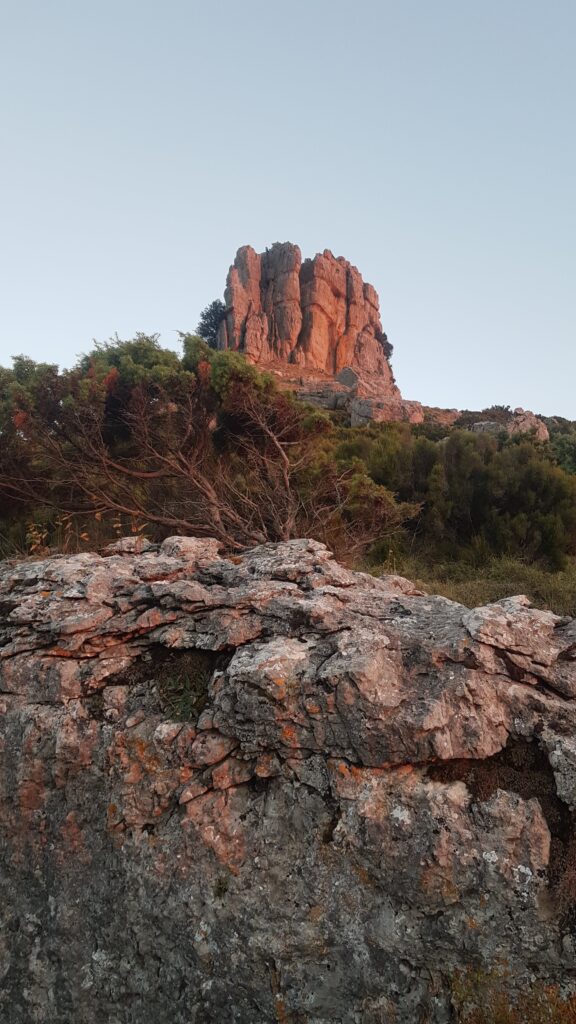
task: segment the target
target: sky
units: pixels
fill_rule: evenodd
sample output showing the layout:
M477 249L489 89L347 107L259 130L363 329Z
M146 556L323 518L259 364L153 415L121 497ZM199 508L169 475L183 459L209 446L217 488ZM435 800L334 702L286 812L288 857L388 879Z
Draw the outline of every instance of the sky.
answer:
M0 0L0 365L17 352L68 367L97 340L158 332L164 346L177 348L178 331L194 331L202 307L223 294L227 270L239 245L252 244L259 252L276 241L296 241L305 257L327 248L351 261L379 292L383 327L394 346L393 368L404 396L430 405L477 409L503 403L576 419L576 131L576 3L566 0L186 0Z

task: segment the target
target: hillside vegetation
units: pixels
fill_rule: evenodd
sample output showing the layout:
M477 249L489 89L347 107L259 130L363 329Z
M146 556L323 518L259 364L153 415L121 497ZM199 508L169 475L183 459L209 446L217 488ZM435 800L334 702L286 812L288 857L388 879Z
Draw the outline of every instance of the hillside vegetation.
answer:
M157 337L140 336L99 345L70 371L18 357L11 368L0 369L0 554L8 556L98 547L127 532L155 539L175 532L217 537L231 553L253 544L307 535L328 543L340 559L372 570L403 573L454 599L473 604L517 592L527 592L537 604L576 614L576 428L569 420L548 419L551 441L541 445L531 437L472 433L473 414L466 414L453 429L395 423L352 428L293 398L235 354L214 351L197 336L182 336L182 356L159 347Z

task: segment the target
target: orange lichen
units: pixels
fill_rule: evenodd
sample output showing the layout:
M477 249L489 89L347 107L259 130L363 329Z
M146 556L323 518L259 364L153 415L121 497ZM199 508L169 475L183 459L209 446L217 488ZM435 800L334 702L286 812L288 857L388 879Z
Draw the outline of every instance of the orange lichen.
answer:
M325 916L325 908L319 905L314 905L316 906L311 907L308 913L309 920L313 921L317 921Z
M246 855L241 814L245 807L245 786L218 792L211 791L186 804L186 816L183 822L184 827L195 826L205 844L210 847L220 862L226 865L233 874L238 874L239 867L243 864Z
M293 725L287 724L282 728L281 735L282 742L286 745L292 747L298 747L300 744L297 732Z

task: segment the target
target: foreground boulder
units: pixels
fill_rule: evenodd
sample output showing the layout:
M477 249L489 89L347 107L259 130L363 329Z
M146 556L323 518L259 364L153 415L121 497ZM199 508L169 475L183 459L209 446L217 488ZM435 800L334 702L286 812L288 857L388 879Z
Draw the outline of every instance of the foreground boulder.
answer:
M576 855L573 815L576 804L576 624L513 599L475 610L420 593L400 577L374 578L340 568L322 545L306 540L260 547L232 559L220 558L214 541L171 538L160 547L123 540L108 555L84 554L4 565L0 571L1 843L0 1019L8 1024L270 1024L376 1024L450 1021L453 978L460 967L488 970L504 962L519 990L535 979L575 987Z

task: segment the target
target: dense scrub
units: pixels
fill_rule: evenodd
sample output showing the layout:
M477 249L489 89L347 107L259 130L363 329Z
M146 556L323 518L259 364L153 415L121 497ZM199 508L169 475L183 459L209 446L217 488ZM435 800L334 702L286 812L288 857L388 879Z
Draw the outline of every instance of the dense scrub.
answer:
M550 444L537 443L533 437L473 433L469 428L478 417L506 420L507 408L464 414L452 430L433 425L379 424L353 429L296 400L233 353L216 352L195 336L182 336L183 355L161 349L156 337L141 336L98 346L69 372L19 356L11 369L0 369L0 554L37 553L55 547L67 550L101 546L115 535L131 531L155 539L174 532L217 536L231 552L259 542L308 535L325 542L345 561L369 560L369 565L415 577L445 595L473 604L523 590L538 603L572 614L576 604L576 426L568 420L549 419Z
M418 504L420 510L407 532L410 547L444 559L469 559L480 565L495 554L532 559L546 559L553 568L561 567L565 557L576 553L576 478L557 465L546 446L538 445L529 436L511 439L456 429L440 440L432 440L406 424L390 424L344 431L337 455L344 463L353 458L361 459L375 483L385 484L400 500ZM406 544L397 550L406 551Z
M229 552L263 542L310 536L323 540L342 556L354 557L383 537L390 537L414 516L417 507L397 499L383 484L374 480L361 460L336 460L336 434L329 417L278 390L270 378L258 373L237 354L215 352L196 336L183 336L183 356L161 349L156 338L140 336L133 341L99 346L70 371L20 358L0 375L0 490L5 554L16 547L36 553L55 545L71 551L77 545L97 546L115 533L131 531L155 538L177 533L217 537Z
M368 564L369 571L379 574L393 572L415 581L424 589L471 607L493 602L514 594L526 594L535 606L552 610L558 614L576 617L576 560L568 559L562 570L552 570L545 563L529 561L507 556L498 557L492 556L483 564L477 564L471 559L453 560L435 560L422 554L418 555L410 554L396 556L392 554L387 560L376 565Z

